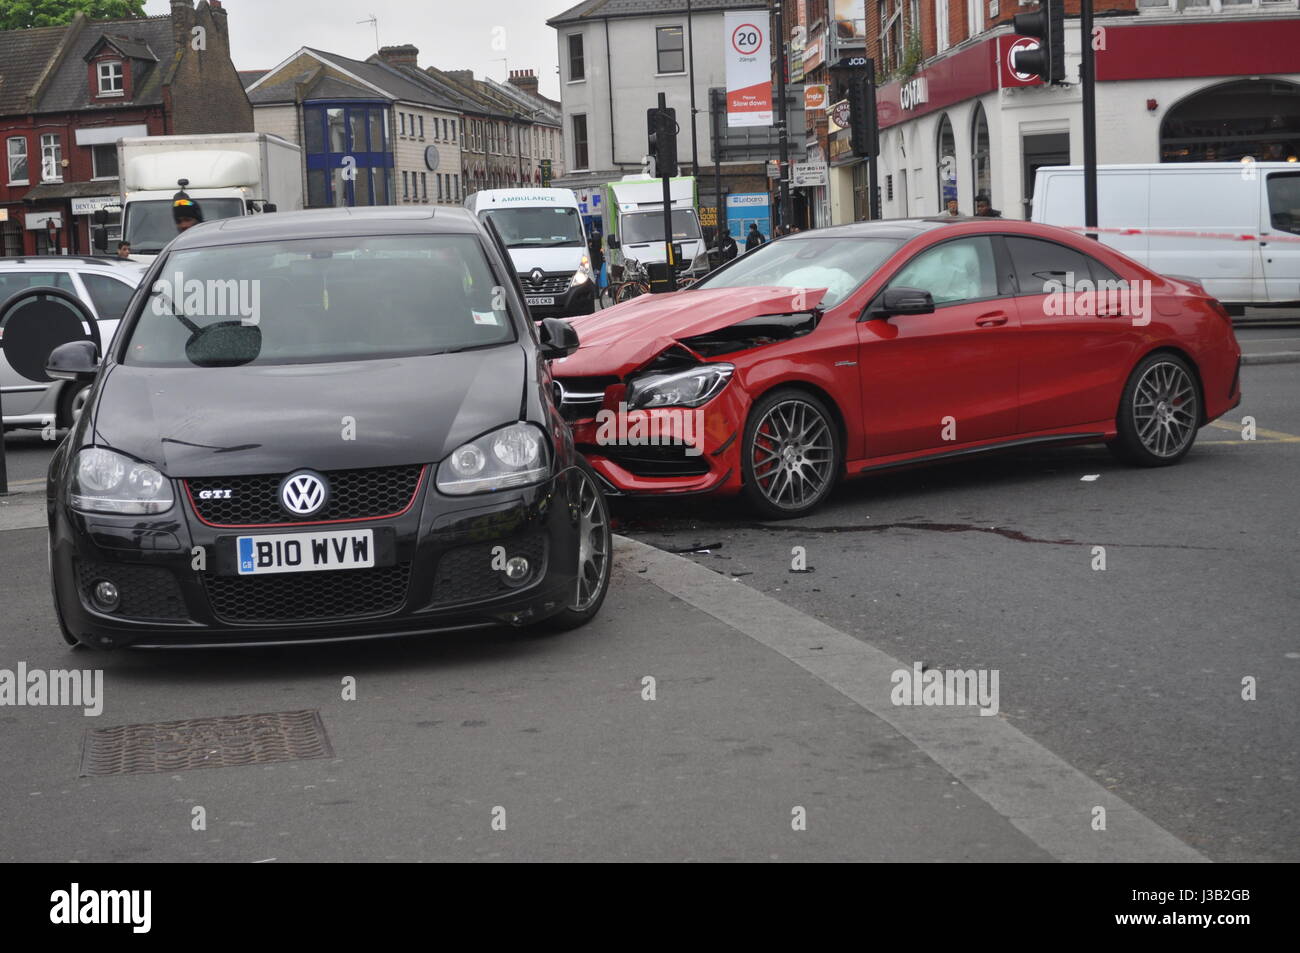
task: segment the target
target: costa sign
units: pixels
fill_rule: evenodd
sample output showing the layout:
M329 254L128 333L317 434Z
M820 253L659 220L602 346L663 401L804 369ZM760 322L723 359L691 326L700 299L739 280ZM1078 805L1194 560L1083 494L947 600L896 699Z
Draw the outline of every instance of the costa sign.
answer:
M901 85L899 93L900 105L903 110L912 111L929 101L927 79L923 76L919 76Z

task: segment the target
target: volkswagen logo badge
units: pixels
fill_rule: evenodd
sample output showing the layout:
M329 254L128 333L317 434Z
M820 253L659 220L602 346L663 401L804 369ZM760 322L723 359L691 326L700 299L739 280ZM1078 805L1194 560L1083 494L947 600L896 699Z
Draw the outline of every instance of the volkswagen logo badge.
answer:
M289 475L283 480L279 488L279 494L281 505L286 512L294 516L309 517L317 514L327 505L329 497L329 486L323 477L312 471L301 470Z
M543 271L539 268L534 268L530 273L530 279L535 285L539 285L543 282L545 275Z

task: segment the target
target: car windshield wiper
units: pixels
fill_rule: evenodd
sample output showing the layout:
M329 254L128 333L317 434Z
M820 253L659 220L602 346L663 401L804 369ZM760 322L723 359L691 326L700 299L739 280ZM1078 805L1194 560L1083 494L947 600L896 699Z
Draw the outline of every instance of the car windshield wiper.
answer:
M198 334L201 330L200 326L191 321L184 313L178 313L175 309L175 301L165 292L159 291L157 296L165 300L167 311L174 317L188 330L193 334Z

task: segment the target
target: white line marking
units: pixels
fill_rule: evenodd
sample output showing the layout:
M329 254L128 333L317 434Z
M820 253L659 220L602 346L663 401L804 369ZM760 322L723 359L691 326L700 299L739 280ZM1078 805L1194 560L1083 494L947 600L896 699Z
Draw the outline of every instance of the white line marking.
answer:
M1207 858L1000 717L980 717L976 707L897 707L890 702L892 672L912 666L747 586L738 586L693 562L619 535L615 564L781 654L889 724L1053 857L1068 862L1209 862ZM1105 807L1107 830L1091 830L1093 807Z

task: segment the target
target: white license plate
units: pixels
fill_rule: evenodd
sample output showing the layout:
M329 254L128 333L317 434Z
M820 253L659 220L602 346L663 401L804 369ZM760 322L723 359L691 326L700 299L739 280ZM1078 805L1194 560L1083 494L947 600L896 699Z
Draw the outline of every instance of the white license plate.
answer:
M555 305L556 299L552 296L525 296L529 306L551 306Z
M268 574L366 568L375 566L375 553L373 530L363 530L238 537L236 542L238 574L243 575Z

